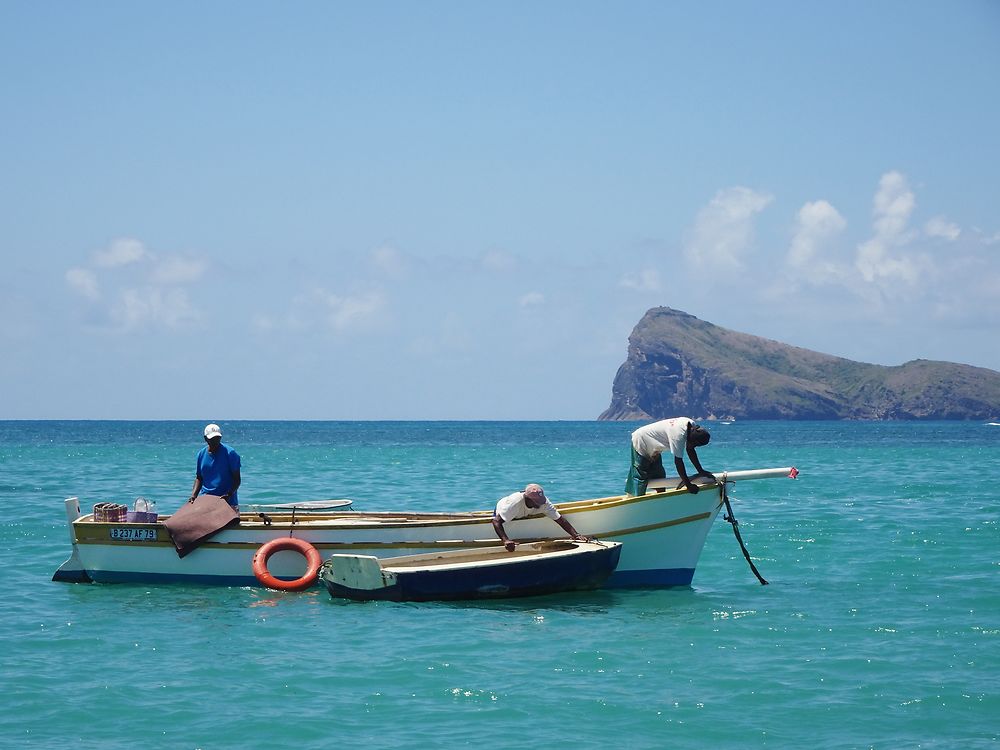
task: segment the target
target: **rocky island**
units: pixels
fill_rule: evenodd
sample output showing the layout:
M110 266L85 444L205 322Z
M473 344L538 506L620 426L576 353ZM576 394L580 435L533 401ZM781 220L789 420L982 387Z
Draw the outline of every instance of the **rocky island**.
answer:
M996 420L1000 415L1000 372L962 364L918 359L898 366L885 366L858 362L719 327L684 312L665 307L650 309L630 334L627 358L616 373L610 407L598 417L602 420L653 420L681 415L699 419Z

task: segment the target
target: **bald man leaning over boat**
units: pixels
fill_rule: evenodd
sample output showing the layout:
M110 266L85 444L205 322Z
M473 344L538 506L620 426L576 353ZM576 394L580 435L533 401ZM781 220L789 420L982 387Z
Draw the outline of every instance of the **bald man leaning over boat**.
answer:
M631 466L625 489L628 495L640 496L645 494L649 480L666 477L662 459L663 451L673 455L675 468L680 479L679 487L684 486L693 494L698 493L698 487L689 479L683 459L685 452L697 471L695 477L704 476L714 481L715 476L703 469L695 448L707 445L710 440L710 433L685 416L658 421L640 428L631 433L632 455Z
M503 523L530 516L539 510L553 520L575 540L586 541L586 537L578 533L566 518L562 516L546 497L543 488L537 484L528 484L523 491L516 492L502 498L497 503L492 522L494 529L507 551L514 551L516 544L507 536Z

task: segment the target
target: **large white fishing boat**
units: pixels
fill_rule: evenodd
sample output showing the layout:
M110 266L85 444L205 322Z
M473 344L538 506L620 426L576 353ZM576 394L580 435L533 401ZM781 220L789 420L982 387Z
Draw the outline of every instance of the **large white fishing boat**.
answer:
M73 497L64 501L73 553L57 570L53 580L77 582L172 582L242 586L261 585L253 570L254 555L263 544L288 536L314 546L324 558L336 553L384 557L491 546L498 543L492 525L492 510L459 513L365 512L350 510L323 512L280 511L271 513L241 512L238 524L227 526L181 558L161 517L154 523L96 521L93 513L82 513L79 498ZM725 487L734 482L797 475L793 467L716 473L716 482L706 481L698 494L675 488L677 479L653 482L644 496L615 496L555 504L583 536L622 543L620 562L607 585L617 587L690 585L709 530L725 500ZM533 541L566 536L560 527L542 514L504 524L509 536L516 541ZM306 566L302 556L291 550L277 552L268 562L268 569L276 578L300 578Z

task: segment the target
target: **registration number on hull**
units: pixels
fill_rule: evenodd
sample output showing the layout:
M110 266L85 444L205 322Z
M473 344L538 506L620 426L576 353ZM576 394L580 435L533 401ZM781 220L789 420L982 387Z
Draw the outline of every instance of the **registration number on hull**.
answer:
M112 527L109 531L111 541L139 542L148 541L156 541L157 538L156 529L144 528Z

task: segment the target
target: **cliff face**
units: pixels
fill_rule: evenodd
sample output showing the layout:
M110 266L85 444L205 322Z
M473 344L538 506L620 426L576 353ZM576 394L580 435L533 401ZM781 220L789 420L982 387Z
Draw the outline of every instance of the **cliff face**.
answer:
M986 420L1000 417L1000 372L960 364L919 360L892 367L856 362L721 328L683 312L663 307L649 310L630 335L627 359L615 376L611 403L599 420L653 420L681 415L697 418L906 420L911 419Z

